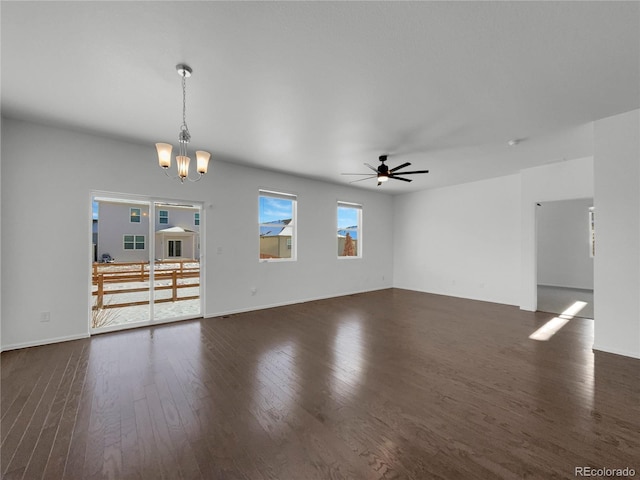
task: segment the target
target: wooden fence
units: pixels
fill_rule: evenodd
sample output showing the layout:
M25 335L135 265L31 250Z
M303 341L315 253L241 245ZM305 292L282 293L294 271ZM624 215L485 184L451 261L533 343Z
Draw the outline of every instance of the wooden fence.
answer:
M114 295L149 291L150 286L133 286L129 288L108 289L104 287L110 284L142 283L150 281L150 262L124 262L120 263L93 263L92 284L97 287L91 294L97 298L93 309L107 309L149 304L149 299L122 303L111 303L105 304L104 299L105 295ZM170 260L154 262L154 291L171 290L171 298L155 298L154 303L171 302L198 299L200 295L184 296L178 296L180 289L199 287L200 268L198 260ZM178 284L180 279L197 279L193 282ZM168 285L157 285L158 281L169 281Z

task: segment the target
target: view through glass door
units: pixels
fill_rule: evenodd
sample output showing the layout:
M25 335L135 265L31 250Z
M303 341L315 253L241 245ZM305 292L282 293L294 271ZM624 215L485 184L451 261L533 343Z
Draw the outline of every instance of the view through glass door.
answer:
M163 202L155 202L154 206L156 221L155 237L154 302L154 320L164 320L178 318L193 318L199 316L201 311L200 290L200 234L201 209L195 205Z
M201 207L190 203L156 201L105 195L94 195L92 199L93 225L92 235L93 251L91 279L91 317L90 322L92 331L107 331L153 323L155 321L169 321L199 317L202 312L200 250Z

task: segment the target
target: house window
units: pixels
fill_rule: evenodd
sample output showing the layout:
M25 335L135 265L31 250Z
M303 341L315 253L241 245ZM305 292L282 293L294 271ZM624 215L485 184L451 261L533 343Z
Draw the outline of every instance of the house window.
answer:
M169 222L169 212L166 210L159 210L159 218L158 223L161 224L168 224Z
M199 212L195 212L194 215L194 224L195 226L199 226L200 224L200 214Z
M362 237L361 232L362 210L362 206L357 204L342 202L338 202L337 211L337 249L338 257L343 258L350 257L361 258L362 254Z
M296 261L296 232L297 196L284 193L260 190L259 195L259 259L264 261L281 260Z
M125 234L123 237L123 246L124 250L145 250L145 235L135 235Z
M139 208L130 208L130 222L133 223L140 223L141 221L141 209Z

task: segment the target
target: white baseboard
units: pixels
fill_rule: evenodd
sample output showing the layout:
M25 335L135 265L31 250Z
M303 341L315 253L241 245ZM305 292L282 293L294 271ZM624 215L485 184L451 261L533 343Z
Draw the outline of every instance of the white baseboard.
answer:
M501 305L512 306L518 307L519 305L515 303L508 303L503 300L494 299L480 296L468 295L464 295L460 293L456 293L443 290L441 291L436 291L428 290L421 288L410 286L399 285L395 285L389 288L401 289L423 293L427 293L429 294L476 301Z
M203 318L212 318L261 310L302 303L346 296L383 290L394 288L396 288L391 286L386 286L369 289L354 291L332 295L328 295L295 300L262 305L245 308L229 310L218 312L205 314Z
M361 290L337 294L309 298L251 307L240 309L211 313L204 315L204 318L210 318L271 308L302 303L319 300L375 291L394 288L390 286L384 286L371 289ZM21 343L7 345L0 347L0 351L6 351L38 346L67 341L89 338L91 334L85 333L83 334L52 338ZM145 327L151 327L166 323L171 323L182 320L173 318L168 320L122 326L98 330L92 330L92 334L108 333L112 331L119 331L136 328ZM188 320L188 317L183 318Z
M579 290L587 292L593 292L594 288L593 287L589 288L582 286L576 286L560 285L544 283L539 283L538 286L544 287L559 288L564 289Z
M640 352L632 352L614 348L594 344L592 348L596 351L599 351L633 358L640 359Z
M5 345L1 347L1 351L6 351L24 348L39 346L56 343L75 340L87 338L90 336L88 332L84 334L74 335L46 339L34 341L15 344Z

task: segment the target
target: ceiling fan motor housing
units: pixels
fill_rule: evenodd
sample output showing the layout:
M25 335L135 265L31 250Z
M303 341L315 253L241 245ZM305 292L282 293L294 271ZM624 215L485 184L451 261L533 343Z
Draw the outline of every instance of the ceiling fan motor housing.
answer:
M380 155L379 157L379 161L382 162L378 169L379 174L383 174L384 175L388 173L388 166L383 163L387 160L388 155Z

